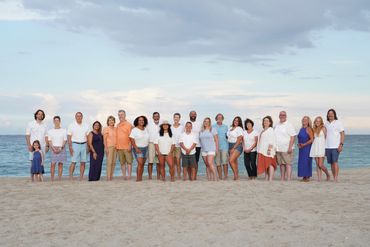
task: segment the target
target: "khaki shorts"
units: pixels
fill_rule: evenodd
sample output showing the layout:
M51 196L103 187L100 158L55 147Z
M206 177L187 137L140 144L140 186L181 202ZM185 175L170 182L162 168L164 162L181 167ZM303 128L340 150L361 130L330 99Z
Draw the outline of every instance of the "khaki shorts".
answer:
M148 150L148 163L153 164L153 163L158 164L159 162L158 157L155 150L155 147L154 143L149 143Z
M133 160L133 156L131 150L117 150L117 155L120 162L121 166L127 164L125 163L129 164L132 164Z
M215 162L216 160L216 165L219 166L223 165L228 164L229 158L229 154L228 150L219 150L216 155Z
M293 160L294 156L293 152L290 154L289 154L286 152L277 152L276 155L277 159L277 163L280 165L292 165Z
M175 147L173 150L173 154L172 152L173 157L178 159L179 160L181 156L181 148L179 147Z

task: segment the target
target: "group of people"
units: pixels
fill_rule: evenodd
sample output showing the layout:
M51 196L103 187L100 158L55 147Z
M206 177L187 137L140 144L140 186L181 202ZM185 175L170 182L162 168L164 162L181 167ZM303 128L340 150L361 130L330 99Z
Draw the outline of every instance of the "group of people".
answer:
M325 156L331 167L333 180L338 182L339 167L338 163L339 155L343 149L345 135L343 124L339 121L335 109L329 109L325 124L322 117L316 117L313 124L309 116L302 117L302 126L298 134L291 123L287 121L287 113L283 111L279 113L279 122L274 125L271 115L264 117L262 121L262 131L258 132L255 128L254 123L251 119L247 119L243 122L240 116L234 117L231 126L224 125L224 116L220 113L216 115L214 125L211 118L207 116L201 123L197 119L197 114L194 110L189 113L189 120L182 124L180 113L174 113L172 125L168 120L160 121L160 115L157 111L152 114L152 120L148 120L146 116L139 116L134 120L133 125L126 119L126 113L123 109L118 111L118 122L114 116L108 116L105 128L98 120L94 122L91 129L83 120L83 115L80 111L75 114L75 121L69 125L67 129L61 128L61 119L58 115L53 118L54 128L48 129L44 122L45 114L43 110L37 110L34 116L35 120L29 123L26 130L26 138L31 164L31 175L32 181L43 181L45 153L50 152L51 167L50 165L51 180L54 181L56 165L58 167L58 180L62 179L63 165L67 160L67 144L71 158L71 163L69 167L69 178L73 181L76 164L80 165L80 180L83 180L88 153L90 162L89 175L89 181L96 181L100 179L104 157L106 157L106 176L109 181L113 179L117 158L120 163L123 179L131 180L133 159L137 160L136 181L142 181L145 164L148 160L148 178L152 180L153 165L156 164L157 178L166 181L166 164L169 169L170 180L180 179L187 180L197 180L198 166L201 155L206 167L207 179L211 181L222 179L227 180L229 164L233 172L234 181L239 179L238 160L242 153L244 157L244 164L250 179L256 179L258 175L265 174L265 180L272 181L278 164L280 168L281 180L291 180L295 146L299 147L298 168L298 177L302 177L302 181L309 181L312 176L312 162L316 162L318 180L322 181L322 172L324 172L328 181L331 177L324 163Z

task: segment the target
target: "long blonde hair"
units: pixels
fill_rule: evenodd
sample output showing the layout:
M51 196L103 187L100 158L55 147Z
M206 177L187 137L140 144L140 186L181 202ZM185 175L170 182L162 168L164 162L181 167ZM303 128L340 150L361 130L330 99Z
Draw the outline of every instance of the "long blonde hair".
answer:
M307 118L308 122L308 124L307 128L311 129L312 131L312 121L310 117L308 116L304 116L302 119L302 121L303 122L303 119ZM302 128L303 127L303 123L302 124Z
M321 116L317 116L319 117L316 117L314 121L314 125L313 129L316 136L319 136L321 131L324 127L324 122L322 117ZM319 126L316 126L316 121L318 120L322 121L321 122Z
M207 117L205 118L204 118L201 130L201 132L204 132L205 131L204 122L207 120L209 120L209 126L210 124L209 128L210 126L210 132L212 132L212 125L211 118Z

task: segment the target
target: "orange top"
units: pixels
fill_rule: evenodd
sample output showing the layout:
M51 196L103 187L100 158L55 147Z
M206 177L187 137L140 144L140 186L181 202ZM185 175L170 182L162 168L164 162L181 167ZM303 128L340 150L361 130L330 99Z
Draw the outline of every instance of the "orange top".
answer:
M132 126L128 121L124 121L126 122L119 123L117 126L116 145L116 149L123 150L130 150L131 148L131 144L129 136L131 132Z
M106 141L107 147L114 147L116 146L117 134L117 129L116 127L110 128L112 127L105 127L103 130L103 134L104 138Z

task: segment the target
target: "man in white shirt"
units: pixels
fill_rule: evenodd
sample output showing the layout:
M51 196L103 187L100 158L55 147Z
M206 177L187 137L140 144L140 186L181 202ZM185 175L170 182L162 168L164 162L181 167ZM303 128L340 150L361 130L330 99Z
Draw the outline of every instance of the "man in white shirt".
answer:
M157 171L157 180L161 179L160 178L160 171L158 157L155 150L155 141L159 138L160 122L160 115L158 112L154 112L152 116L153 122L150 122L148 126L149 136L148 157L148 179L152 179L153 163L157 164L156 165Z
M187 180L188 174L186 173L189 173L189 180L191 181L195 180L196 174L196 151L195 149L198 143L197 138L197 137L193 131L192 133L192 124L191 122L187 122L185 126L185 132L181 134L179 141L182 152L182 156L183 176L183 181Z
M327 114L327 122L325 126L327 130L326 147L326 156L329 164L331 164L331 168L335 182L338 182L339 168L338 162L339 160L339 155L343 150L344 141L345 137L345 130L343 124L339 121L335 109L330 109Z
M37 140L40 142L42 152L47 153L49 148L48 145L47 131L47 126L43 121L45 118L45 114L43 110L39 109L34 114L34 118L35 120L28 123L26 130L26 143L28 148L29 154L29 160L31 161L31 165L32 165L33 155L33 142ZM33 177L31 175L32 179L33 181Z
M48 133L48 141L51 152L51 165L50 169L51 177L51 181L54 181L55 169L56 164L58 164L58 180L61 181L63 169L63 165L66 161L66 152L65 147L67 140L67 133L66 129L62 128L61 127L61 120L59 116L56 116L53 118L54 128L49 130Z
M73 174L75 169L76 163L80 163L80 181L82 181L84 177L85 166L87 159L87 137L89 133L89 129L88 125L82 122L83 118L83 114L80 112L75 113L75 119L76 121L69 125L68 130L68 141L70 153L72 157L71 160L71 164L69 168L69 176L70 180L73 180Z
M276 124L275 129L274 127L276 137L277 145L277 150L276 154L278 163L280 167L281 177L281 181L287 180L291 180L293 156L294 152L293 152L296 134L296 132L292 124L287 121L287 113L284 111L280 111L279 116L280 122Z
M195 180L197 179L198 165L200 157L201 152L201 148L199 139L199 135L202 127L202 125L200 122L196 121L197 117L197 113L194 110L189 113L189 119L192 124L192 132L195 134L197 142L195 157L196 157L196 166L195 171L196 169L195 176Z

